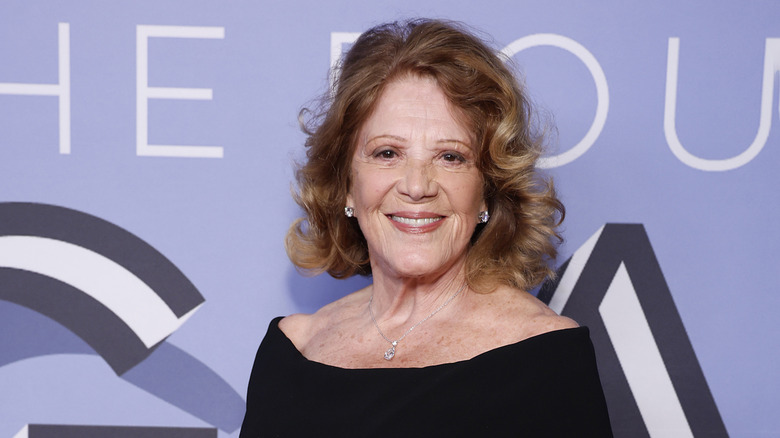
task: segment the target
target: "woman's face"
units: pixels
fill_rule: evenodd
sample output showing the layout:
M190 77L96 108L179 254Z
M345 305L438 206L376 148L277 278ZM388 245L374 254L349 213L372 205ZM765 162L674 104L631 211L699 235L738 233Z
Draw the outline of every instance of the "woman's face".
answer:
M475 136L455 118L454 109L432 78L408 76L388 84L379 99L374 112L363 125L358 136L351 167L351 186L346 205L353 207L360 227L367 241L374 276L380 271L386 275L402 277L422 277L440 275L463 260L476 225L478 213L486 208L482 193L482 177L476 166Z

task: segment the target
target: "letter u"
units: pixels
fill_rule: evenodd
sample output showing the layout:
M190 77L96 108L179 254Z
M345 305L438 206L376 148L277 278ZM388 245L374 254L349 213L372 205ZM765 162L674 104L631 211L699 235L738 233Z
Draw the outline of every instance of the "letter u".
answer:
M750 146L737 156L725 159L706 159L695 156L685 149L678 138L676 130L676 106L679 58L679 38L673 37L669 38L668 49L665 104L664 113L664 131L668 145L677 158L688 166L705 171L723 171L736 169L746 164L756 157L764 146L768 138L771 124L772 100L775 73L780 71L780 38L767 38L766 42L759 128L755 138Z

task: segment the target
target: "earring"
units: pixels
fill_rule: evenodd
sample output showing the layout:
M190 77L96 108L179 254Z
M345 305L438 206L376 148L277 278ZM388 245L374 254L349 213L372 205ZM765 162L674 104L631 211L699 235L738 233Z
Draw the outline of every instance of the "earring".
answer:
M351 218L354 216L354 208L348 206L344 208L344 213L346 217Z
M488 211L483 211L479 213L478 217L479 223L483 224L487 223L490 217Z

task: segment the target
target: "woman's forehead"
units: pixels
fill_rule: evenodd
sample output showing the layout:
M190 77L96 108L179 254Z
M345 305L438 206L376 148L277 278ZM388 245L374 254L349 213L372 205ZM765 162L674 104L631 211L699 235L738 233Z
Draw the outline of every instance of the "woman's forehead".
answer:
M388 83L379 97L373 111L360 128L359 143L364 144L377 137L390 137L400 140L410 140L416 136L423 135L432 136L432 141L455 141L471 146L475 137L464 121L463 113L453 105L434 79L427 76L408 75Z

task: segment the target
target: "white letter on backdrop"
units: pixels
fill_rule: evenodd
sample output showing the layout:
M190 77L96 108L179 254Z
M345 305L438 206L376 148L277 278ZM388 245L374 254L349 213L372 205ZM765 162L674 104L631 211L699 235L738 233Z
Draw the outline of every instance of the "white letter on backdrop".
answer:
M558 167L570 163L586 152L595 142L603 128L607 118L609 102L609 96L607 80L602 68L593 54L575 40L556 34L534 34L516 40L505 47L502 51L507 57L511 57L523 50L538 46L554 46L570 52L580 59L588 69L594 80L596 86L597 98L596 112L593 123L583 138L573 147L567 151L556 156L544 157L539 160L538 166L542 168L549 168Z
M148 39L154 37L224 39L224 27L163 26L145 25L137 25L137 156L192 157L223 158L223 148L219 146L150 145L148 141L148 100L153 98L160 99L212 100L212 90L207 88L187 88L153 87L148 86Z
M59 154L69 154L71 149L70 116L70 56L69 23L58 23L58 84L0 83L0 94L21 95L59 96Z
M338 78L336 68L339 60L343 53L343 45L354 43L361 34L358 32L331 32L330 51L330 86L332 90Z
M705 159L695 156L687 151L680 142L676 132L676 104L678 77L679 51L679 38L674 37L669 38L668 47L665 106L664 111L664 131L668 145L677 158L690 167L705 171L723 171L735 169L746 164L756 157L764 146L768 138L771 124L772 100L775 73L780 72L780 38L767 38L766 40L759 127L755 138L750 146L737 156L726 159Z

